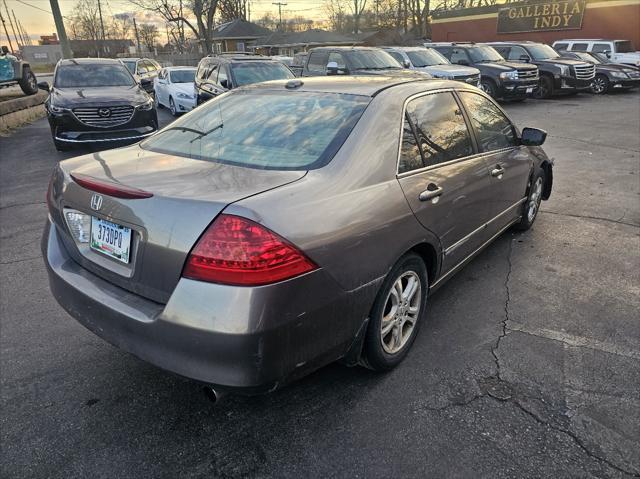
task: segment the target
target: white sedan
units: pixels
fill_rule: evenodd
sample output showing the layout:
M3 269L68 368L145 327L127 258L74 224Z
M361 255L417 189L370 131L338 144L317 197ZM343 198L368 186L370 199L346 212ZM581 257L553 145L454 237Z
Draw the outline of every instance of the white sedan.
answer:
M190 67L167 67L162 69L154 81L155 100L158 107L168 107L173 116L177 116L181 113L187 112L196 107L196 98L194 90L194 81L196 68Z

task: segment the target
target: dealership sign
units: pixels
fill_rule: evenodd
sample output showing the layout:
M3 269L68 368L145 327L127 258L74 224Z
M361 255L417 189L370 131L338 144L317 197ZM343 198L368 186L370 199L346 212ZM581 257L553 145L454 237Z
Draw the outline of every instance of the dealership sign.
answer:
M581 29L585 6L585 0L564 0L547 2L512 4L499 10L497 28L497 33L510 33L544 31Z

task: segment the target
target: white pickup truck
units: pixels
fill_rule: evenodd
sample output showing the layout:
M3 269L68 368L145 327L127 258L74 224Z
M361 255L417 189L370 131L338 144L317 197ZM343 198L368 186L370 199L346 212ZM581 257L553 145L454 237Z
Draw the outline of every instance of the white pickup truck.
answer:
M630 65L640 68L640 51L634 51L632 44L629 40L584 39L568 39L555 41L552 46L556 50L574 51L605 54L612 62Z

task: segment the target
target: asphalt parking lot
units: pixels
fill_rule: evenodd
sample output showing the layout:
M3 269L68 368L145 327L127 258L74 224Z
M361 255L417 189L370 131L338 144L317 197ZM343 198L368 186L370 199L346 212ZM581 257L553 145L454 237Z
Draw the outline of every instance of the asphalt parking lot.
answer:
M598 97L584 95L504 106L519 126L541 127L549 132L545 150L556 159L554 190L531 231L522 234L508 232L430 298L428 319L406 361L390 373L379 375L364 369L331 365L273 394L255 397L230 397L214 407L202 392L202 385L164 372L114 348L80 326L59 307L50 294L39 244L46 213L44 197L52 166L75 153L57 153L44 119L0 139L0 340L2 477L466 477L636 477L640 475L640 142L640 93L627 93ZM160 112L164 124L171 120L165 110Z

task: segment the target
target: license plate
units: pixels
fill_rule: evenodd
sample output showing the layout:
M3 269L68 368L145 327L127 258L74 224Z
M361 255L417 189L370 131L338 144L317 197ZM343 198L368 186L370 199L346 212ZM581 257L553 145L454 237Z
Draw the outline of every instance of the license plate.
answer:
M526 93L529 94L527 93L532 93L533 91L533 87L530 87L526 89Z
M90 245L91 249L124 263L129 263L130 258L131 236L131 229L121 225L94 217L91 218L91 240Z

